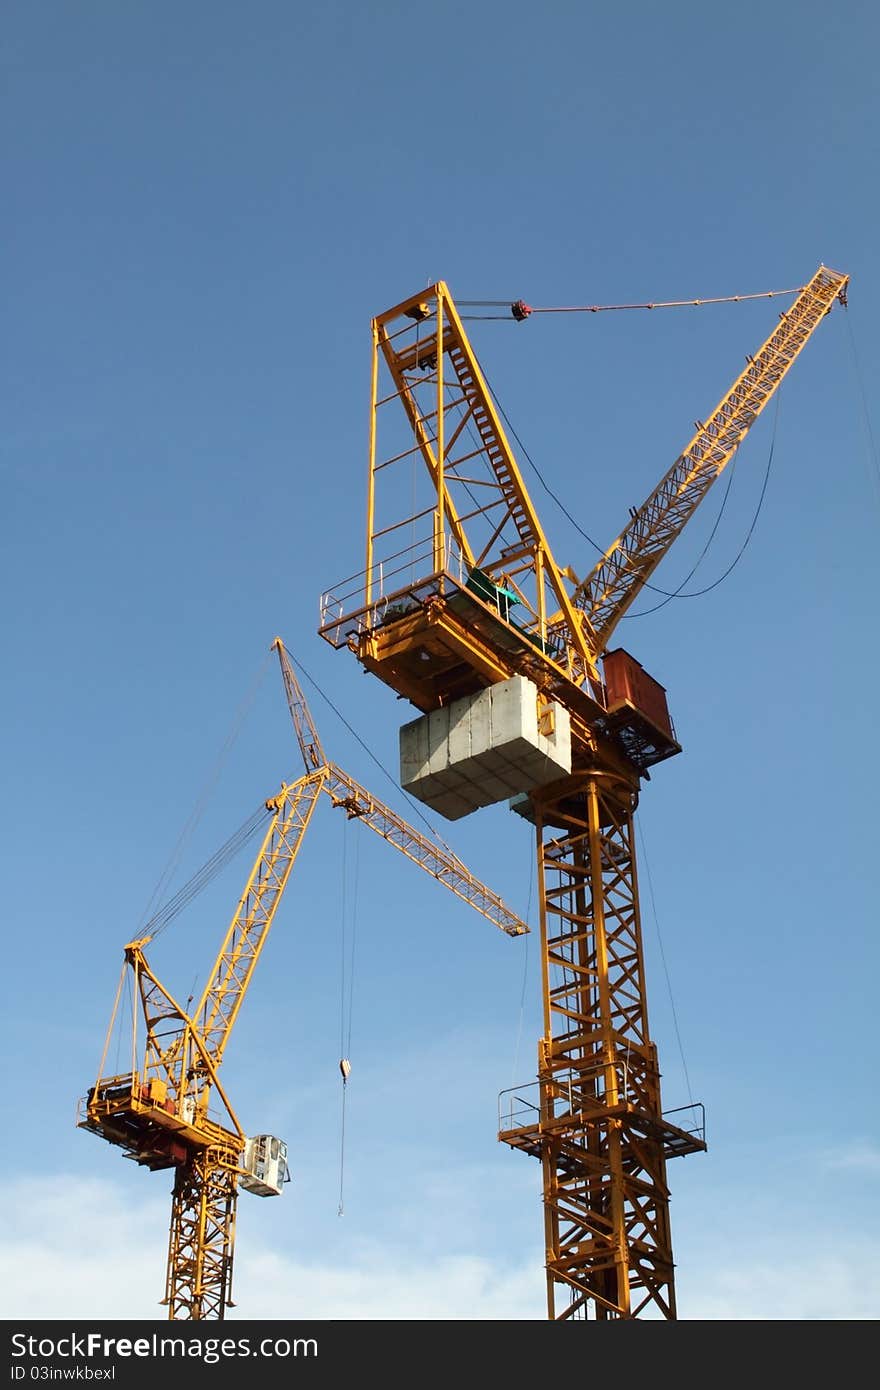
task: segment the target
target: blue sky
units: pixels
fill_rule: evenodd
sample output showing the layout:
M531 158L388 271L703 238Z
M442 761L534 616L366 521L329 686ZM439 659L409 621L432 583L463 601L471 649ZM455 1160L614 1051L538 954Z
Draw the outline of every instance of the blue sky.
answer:
M4 236L4 750L8 922L3 1061L15 1088L15 1143L4 1146L0 1267L6 1317L159 1316L170 1186L74 1128L75 1105L95 1076L122 955L181 839L176 889L298 765L271 642L277 633L316 683L303 682L330 757L414 820L394 782L398 726L414 713L317 636L319 593L362 566L371 316L442 277L456 296L559 305L707 297L799 286L823 263L850 274L849 306L824 321L741 450L728 506L691 587L712 585L734 558L754 517L771 446L774 466L745 556L718 588L622 623L618 638L666 688L684 754L657 769L639 805L649 1008L667 1104L706 1104L709 1152L669 1166L681 1319L839 1319L877 1316L876 908L874 904L879 471L876 14L868 3L743 5L405 4L34 4L8 3L2 41ZM497 1092L533 1074L539 1019L536 940L510 940L329 805L319 807L226 1055L224 1078L246 1128L287 1138L294 1180L279 1201L240 1199L235 1316L524 1319L544 1317L539 1169L495 1141ZM472 324L474 346L531 460L588 534L610 542L774 326L780 300L701 308ZM523 914L535 906L528 828L500 806L439 831L474 869ZM157 942L153 963L174 993L205 977L250 866L246 853ZM558 561L584 572L593 555L522 461ZM655 577L673 590L704 548L721 501L712 492ZM351 1067L341 1174L339 1053L351 1006ZM342 986L342 927L356 963Z

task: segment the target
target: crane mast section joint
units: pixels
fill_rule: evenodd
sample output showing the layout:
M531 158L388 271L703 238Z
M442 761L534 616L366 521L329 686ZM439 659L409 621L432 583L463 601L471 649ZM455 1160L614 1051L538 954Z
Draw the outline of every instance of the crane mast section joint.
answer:
M700 423L691 441L598 564L572 595L576 605L587 612L601 651L606 645L615 626L645 584L705 495L730 462L755 420L772 398L796 358L836 300L844 302L848 277L821 266L755 356L747 358L747 365L705 423Z

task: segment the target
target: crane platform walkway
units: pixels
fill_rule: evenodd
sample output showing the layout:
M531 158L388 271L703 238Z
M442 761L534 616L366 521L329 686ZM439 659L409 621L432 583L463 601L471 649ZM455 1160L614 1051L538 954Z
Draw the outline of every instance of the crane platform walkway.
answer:
M582 1134L588 1129L607 1129L612 1122L617 1122L634 1140L640 1136L660 1143L667 1159L706 1150L704 1107L699 1103L674 1109L661 1115L651 1114L629 1102L608 1105L599 1100L588 1102L581 1101L579 1106L541 1119L540 1106L524 1097L523 1089L537 1092L540 1083L533 1083L528 1087L502 1093L501 1101L506 1100L506 1110L500 1103L498 1141L540 1159L546 1144L554 1140L564 1146L566 1138ZM691 1117L690 1125L676 1123L670 1118L687 1112Z
M123 1149L126 1155L152 1171L174 1167L186 1160L193 1151L213 1148L228 1152L234 1165L244 1141L232 1131L207 1118L195 1124L193 1115L179 1113L173 1099L151 1095L150 1085L140 1085L140 1078L129 1075L103 1079L79 1102L77 1126Z

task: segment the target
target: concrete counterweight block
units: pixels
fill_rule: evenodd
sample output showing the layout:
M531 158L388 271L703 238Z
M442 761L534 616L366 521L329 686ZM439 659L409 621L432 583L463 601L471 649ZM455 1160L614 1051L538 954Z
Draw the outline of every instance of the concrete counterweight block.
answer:
M555 701L550 705L552 732L539 733L537 687L525 677L516 676L416 719L400 728L400 778L402 788L448 819L456 820L483 806L500 802L569 773L572 765L569 713Z

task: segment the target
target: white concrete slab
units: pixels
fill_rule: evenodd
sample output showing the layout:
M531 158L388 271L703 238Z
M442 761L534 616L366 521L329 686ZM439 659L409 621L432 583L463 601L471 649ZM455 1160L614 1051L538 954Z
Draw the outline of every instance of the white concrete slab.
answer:
M457 819L483 806L505 800L571 772L570 722L566 709L553 702L553 733L549 736L539 733L537 687L525 677L516 676L408 723L400 729L400 763L401 787L449 819Z

